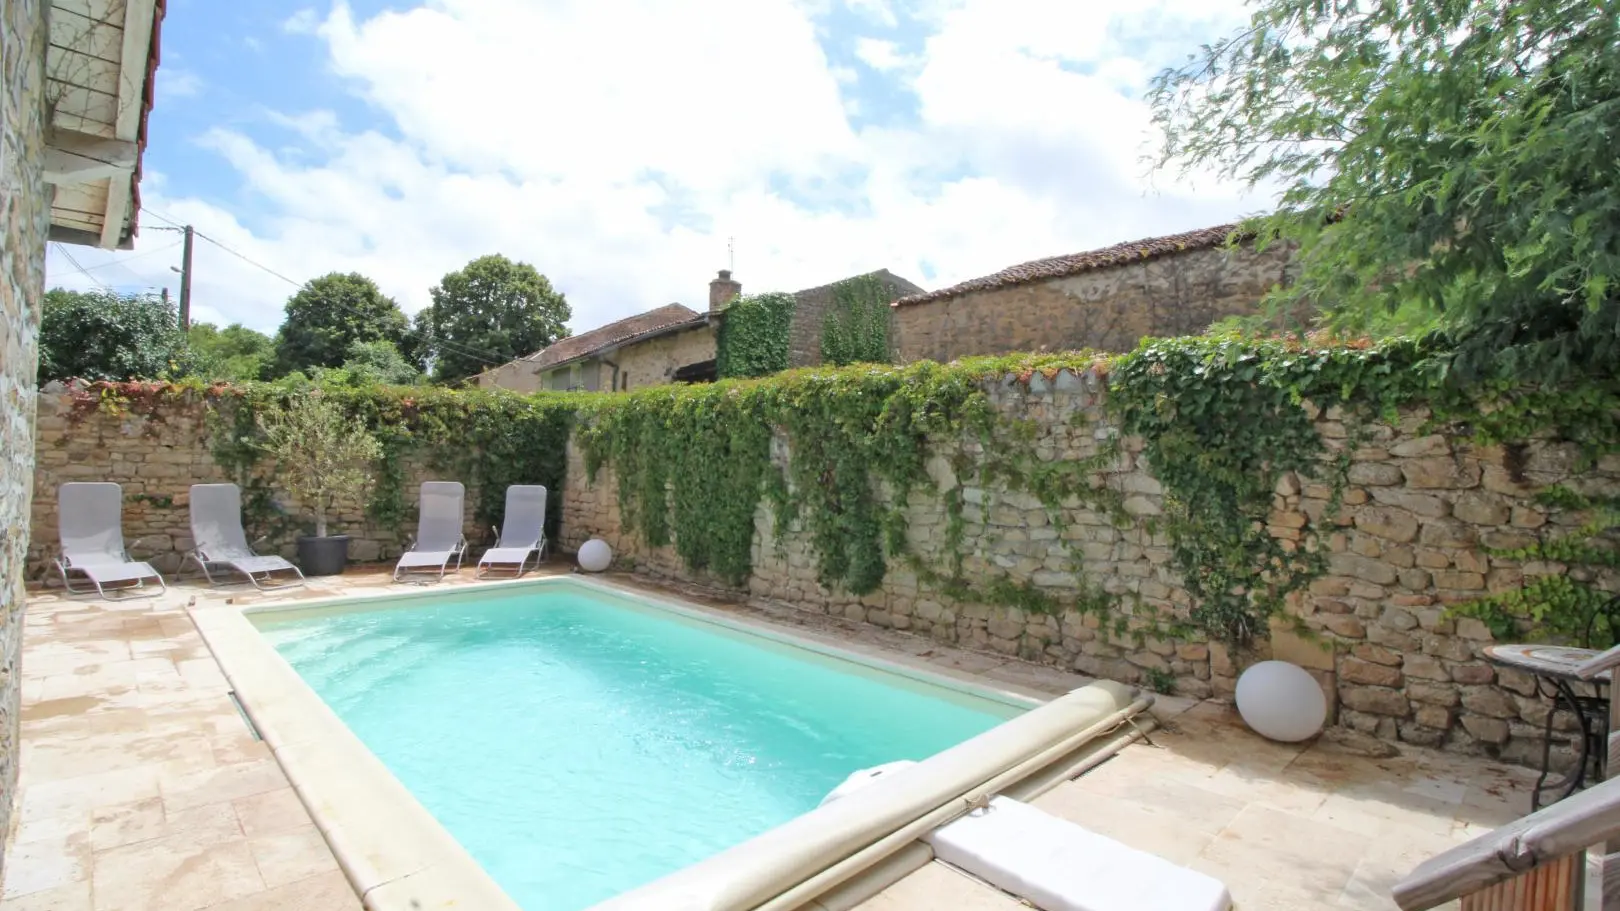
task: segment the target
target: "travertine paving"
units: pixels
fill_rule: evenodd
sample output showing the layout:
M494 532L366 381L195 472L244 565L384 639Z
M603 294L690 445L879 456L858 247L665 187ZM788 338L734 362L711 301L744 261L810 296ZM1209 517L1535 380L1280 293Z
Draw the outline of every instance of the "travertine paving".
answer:
M1218 877L1228 885L1239 911L1293 911L1297 909L1393 909L1389 888L1424 859L1529 812L1529 771L1429 750L1409 750L1394 758L1371 759L1322 740L1305 748L1267 742L1250 733L1227 705L1204 701L1168 719L1166 729L1152 735L1152 745L1137 743L1093 771L1036 799L1036 806L1131 846ZM1011 898L936 862L862 905L863 911L918 911L947 907L1011 909L1021 906Z
M224 678L184 609L189 601L265 600L249 589L213 590L183 582L165 598L109 603L35 592L28 609L22 666L21 779L13 827L8 839L0 911L202 911L335 911L361 905L274 758L238 714ZM1160 709L1173 728L1038 800L1037 804L1125 842L1221 877L1244 909L1324 907L1389 908L1387 885L1428 855L1528 811L1527 772L1424 750L1375 761L1321 743L1305 749L1268 743L1252 735L1220 704L1165 698ZM712 608L794 628L796 634L1028 693L1056 694L1086 682L1086 678L826 616L709 601L677 592ZM866 903L870 910L1013 908L1015 900L935 863ZM315 580L297 599L390 588L385 571L353 571L340 579Z

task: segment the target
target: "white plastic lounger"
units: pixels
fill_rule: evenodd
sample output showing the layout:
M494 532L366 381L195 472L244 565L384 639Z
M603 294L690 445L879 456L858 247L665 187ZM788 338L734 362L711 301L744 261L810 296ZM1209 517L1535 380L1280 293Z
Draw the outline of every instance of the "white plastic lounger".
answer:
M195 548L185 558L197 563L211 586L228 580L215 579L215 574L234 572L243 576L258 590L272 590L301 585L306 581L300 569L280 556L262 556L255 553L247 542L241 519L241 492L237 484L194 484L190 489L190 521Z
M166 592L166 585L160 574L146 562L132 561L128 555L121 531L122 490L119 484L106 482L69 482L59 486L59 521L60 555L54 560L66 589L75 594L94 593L103 598L122 597L146 588L148 581L155 581L160 588L159 594Z
M995 797L986 808L973 811L924 836L938 858L1023 899L1045 911L1226 911L1232 906L1229 892L1220 881L1102 836L1029 805L1003 797Z
M512 485L507 488L502 528L499 533L496 544L482 555L474 574L480 579L488 572L498 567L511 569L516 577L527 572L529 557L534 556L536 567L543 558L547 544L544 531L547 501L547 488L539 485Z
M397 563L393 575L393 581L401 581L408 574L434 574L437 581L442 580L453 558L458 572L467 545L462 532L463 518L464 486L458 482L431 481L422 483L420 490L418 530L410 546Z

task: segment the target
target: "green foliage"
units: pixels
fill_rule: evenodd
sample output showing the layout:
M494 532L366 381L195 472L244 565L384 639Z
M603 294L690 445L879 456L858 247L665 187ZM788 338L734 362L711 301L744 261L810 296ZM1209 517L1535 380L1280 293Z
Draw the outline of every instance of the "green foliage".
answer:
M1001 445L1024 431L998 419L984 387L991 377L1090 366L1091 357L976 358L946 366L925 362L898 368L876 367L790 371L763 379L643 390L626 395L589 397L582 406L578 437L592 478L609 464L616 475L623 520L655 546L673 542L687 564L739 585L751 572L756 509L763 498L773 507L778 541L788 527L803 528L813 546L821 584L863 594L876 589L892 561L905 558L933 580L973 593L962 577L963 484L995 481L1036 496L1054 513L1065 500L1111 504L1110 492L1091 489L1092 462L1041 462L1028 446ZM943 496L952 520L946 535L947 564L941 571L916 563L906 543L904 509L918 491ZM930 455L956 454L948 473L972 475L940 481L930 471ZM791 458L773 460L771 438L777 429L787 436ZM959 455L964 437L982 448L985 455L971 464ZM992 583L981 594L1000 599L1009 594Z
M350 385L388 385L399 386L420 384L424 379L421 371L401 354L400 349L393 343L383 339L369 342L355 342L350 348L342 368Z
M1325 565L1314 524L1306 526L1298 541L1280 540L1267 529L1276 487L1285 472L1329 484L1336 495L1342 489L1349 446L1330 453L1300 402L1309 399L1316 407L1341 406L1353 415L1384 412L1433 388L1438 375L1418 345L1400 339L1360 348L1226 335L1150 341L1115 362L1110 373L1110 406L1119 416L1123 433L1141 436L1148 465L1165 490L1163 529L1170 537L1173 561L1195 602L1191 620L1217 637L1240 644L1266 634L1266 619L1280 612L1286 599L1321 573Z
M1322 3L1317 0L1259 0L1247 28L1156 79L1152 97L1157 124L1165 131L1162 162L1283 189L1280 208L1250 225L1261 242L1298 243L1299 279L1272 299L1280 308L1323 307L1339 327L1368 327L1392 313L1418 324L1424 312L1437 318L1448 345L1442 357L1465 379L1497 374L1541 381L1613 374L1620 358L1620 214L1613 129L1620 117L1620 12L1614 0L1482 0L1471 2Z
M827 364L840 366L857 363L888 363L890 359L888 335L892 295L888 286L876 275L865 275L844 280L833 287L831 304L825 313L821 345L822 360Z
M208 381L243 382L267 379L274 356L275 341L267 335L234 323L222 329L210 323L192 323L188 330L187 338L196 361L193 374Z
M1453 613L1482 620L1500 641L1528 635L1532 638L1573 642L1584 647L1606 649L1620 643L1620 594L1602 589L1596 584L1602 572L1620 569L1620 498L1586 495L1566 486L1556 486L1543 491L1538 499L1551 510L1584 516L1584 521L1571 532L1543 531L1540 541L1522 549L1486 549L1489 554L1522 563L1553 564L1547 573L1529 576L1523 586L1454 608Z
M77 292L54 288L45 294L39 334L39 383L76 378L94 381L150 380L184 375L192 370L192 358L184 334L179 331L177 310L154 295L122 295L109 291Z
M264 410L256 416L263 439L261 446L276 462L276 481L313 512L316 536L327 536L327 515L341 502L358 499L372 484L372 465L382 454L381 446L360 421L346 415L323 396L317 393L295 397L282 407Z
M1156 693L1167 695L1173 694L1176 687L1176 678L1173 672L1165 668L1150 668L1143 669L1148 687Z
M503 518L505 487L514 484L543 484L553 493L548 502L547 530L553 538L558 532L568 442L576 396L551 393L521 395L504 390L460 390L426 386L404 387L359 386L312 381L297 373L276 383L257 383L214 390L207 399L215 460L244 486L244 517L253 534L269 534L278 541L291 529L267 486L262 433L257 416L316 394L365 428L380 444L380 454L372 465L373 481L367 511L372 520L401 534L412 516L417 490L408 488L407 465L420 461L444 477L462 480L475 495L473 514L480 526L495 526Z
M717 340L717 373L720 378L759 377L786 370L789 365L791 325L797 301L792 295L783 293L768 293L737 298L727 306Z
M417 353L432 362L434 378L441 381L459 379L538 350L567 335L565 324L572 314L564 295L530 264L513 261L501 255L487 255L471 261L464 269L447 274L431 291L432 304L416 315Z
M407 333L408 321L394 300L383 295L374 282L358 273L331 273L309 281L287 301L285 318L276 340L276 371L280 374L317 368L340 367L354 344L382 340L398 345Z

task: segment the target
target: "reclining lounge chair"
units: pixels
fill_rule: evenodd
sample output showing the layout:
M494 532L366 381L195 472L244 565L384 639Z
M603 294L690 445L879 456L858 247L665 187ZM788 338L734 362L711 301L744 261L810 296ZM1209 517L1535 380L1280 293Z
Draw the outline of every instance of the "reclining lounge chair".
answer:
M149 582L157 582L161 594L166 592L166 585L160 574L146 562L130 560L121 531L122 490L119 484L107 482L68 482L59 487L59 522L60 552L55 564L68 591L75 594L96 594L103 598L124 597L146 588Z
M527 572L529 558L533 555L537 566L543 558L547 543L544 531L547 501L547 488L537 485L512 485L507 488L503 524L495 545L483 554L476 569L476 576L480 578L496 568L510 569L516 577Z
M409 574L436 574L435 582L443 579L452 558L459 572L467 543L462 533L464 486L458 482L429 481L422 484L420 489L418 530L406 552L401 555L393 574L393 581L402 581Z
M241 519L241 491L236 484L194 484L190 490L190 523L195 547L186 557L196 562L211 585L217 585L224 581L241 581L216 578L216 574L238 573L259 590L273 590L304 584L302 570L280 556L259 556L247 542Z

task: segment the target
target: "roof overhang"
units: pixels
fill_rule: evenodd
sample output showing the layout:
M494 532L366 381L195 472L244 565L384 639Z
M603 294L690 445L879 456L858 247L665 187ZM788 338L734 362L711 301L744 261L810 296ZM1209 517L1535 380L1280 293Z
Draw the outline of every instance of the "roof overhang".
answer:
M136 232L142 155L145 145L165 0L50 0L48 7L50 38L46 64L48 116L44 169L46 182L53 188L49 240L115 249L130 249Z
M659 327L626 337L556 362L537 365L536 372L545 373L588 360L609 358L624 348L665 336L708 327L710 323L708 314L701 314L697 317ZM532 362L546 350L523 359Z

